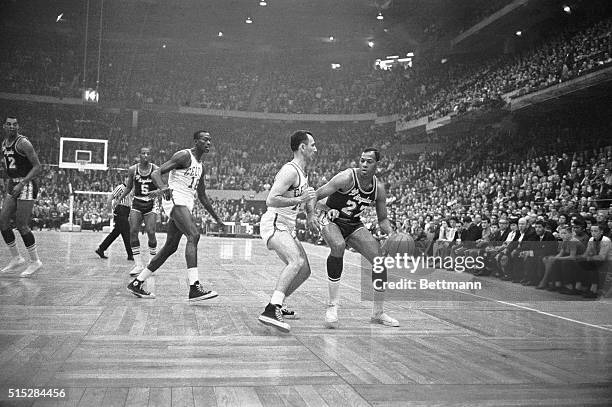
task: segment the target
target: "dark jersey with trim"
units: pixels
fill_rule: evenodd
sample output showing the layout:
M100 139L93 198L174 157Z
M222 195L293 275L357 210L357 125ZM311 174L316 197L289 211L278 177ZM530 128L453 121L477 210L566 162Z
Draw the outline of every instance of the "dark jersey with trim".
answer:
M331 209L336 209L340 212L338 218L348 221L355 222L360 222L360 216L365 208L374 204L377 196L377 178L373 175L372 183L372 187L370 191L364 191L359 184L358 178L356 173L356 169L352 168L352 172L353 183L351 188L345 192L336 191L328 197L326 205Z
M28 140L24 135L18 135L14 142L8 145L8 139L3 140L2 145L2 150L9 179L10 178L22 178L27 176L27 175L33 167L27 156L21 153L15 146L22 140Z
M137 163L134 176L134 197L144 201L148 201L151 199L147 194L150 192L158 189L152 179L151 175L155 167L151 162L150 167L148 173L144 174L140 172L140 165Z

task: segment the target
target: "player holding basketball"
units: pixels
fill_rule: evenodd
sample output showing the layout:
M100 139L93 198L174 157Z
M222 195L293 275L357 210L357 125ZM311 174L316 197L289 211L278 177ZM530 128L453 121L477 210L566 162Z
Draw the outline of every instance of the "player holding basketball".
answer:
M301 130L294 133L291 137L290 143L293 154L293 160L285 164L276 175L266 201L268 209L261 219L260 224L260 234L269 250L273 250L285 264L277 281L275 289L267 306L258 319L261 323L274 327L284 332L290 332L290 325L284 321L282 307L284 299L293 293L311 275L310 266L304 248L296 236L295 229L297 215L301 207L305 205L311 220L313 216L315 192L313 188L309 186L305 168L312 160L317 151L312 133Z
M329 301L325 319L327 328L338 328L337 312L339 301L339 285L343 267L343 255L347 244L352 247L372 264L376 256L382 255L380 245L362 223L360 217L361 212L368 206L375 205L379 226L386 235L394 233L391 223L387 218L386 193L384 186L375 175L380 157L379 151L374 148L367 148L361 153L359 168L349 168L337 174L327 183L316 191L318 203L318 207L322 209L321 224L321 232L331 251L327 261ZM399 322L383 312L384 291L375 290L371 322L394 327L399 326ZM372 273L372 279L387 280L386 270L379 274Z
M134 190L134 195L129 217L130 231L130 241L132 253L136 264L130 272L131 276L138 275L144 267L140 251L140 244L138 236L143 219L145 223L145 230L147 234L149 250L151 256L155 256L157 252L156 228L157 214L155 211L155 198L149 193L157 190L157 185L153 182L152 175L153 171L157 170L158 166L149 162L150 149L144 146L140 151L140 162L130 167L128 173L127 184L125 190L118 200L120 202Z
M3 268L2 273L11 270L25 263L24 259L19 254L16 244L15 236L11 227L11 220L14 220L16 226L28 251L31 261L27 268L21 273L21 277L28 277L43 266L38 256L35 239L29 227L32 211L38 192L38 187L35 178L41 171L41 166L36 152L29 140L19 133L19 124L16 116L8 116L3 125L6 137L2 143L2 150L8 178L5 186L7 191L0 214L0 231L4 240L8 246L12 258L7 266Z
M197 247L200 236L192 211L194 206L196 195L205 208L213 217L219 225L220 231L224 231L224 224L213 208L205 192L203 164L201 160L203 155L209 152L212 140L208 131L200 130L193 134L194 148L179 151L173 155L171 159L152 172L153 180L159 189L148 194L152 196L162 196L162 206L169 218L166 242L159 252L153 257L147 266L127 287L128 291L140 298L154 298L155 296L143 288L143 283L177 250L182 234L187 236L185 255L187 266L187 274L190 289L188 297L189 301L198 301L214 298L218 294L214 291L205 289L199 282L199 274L197 266ZM169 173L167 186L163 181L162 175Z

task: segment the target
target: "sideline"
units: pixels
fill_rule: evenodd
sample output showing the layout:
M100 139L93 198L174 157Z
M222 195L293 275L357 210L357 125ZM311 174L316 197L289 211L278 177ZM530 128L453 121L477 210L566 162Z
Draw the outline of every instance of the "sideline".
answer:
M452 290L452 291L499 303L510 306L538 313L539 314L548 316L590 327L603 330L608 332L612 332L612 328L595 324L592 324L543 311L533 308L509 302L499 300L487 297L458 290ZM360 288L355 287L341 281L340 284L346 287L348 287L354 290L360 291ZM312 252L307 254L313 256L323 259L326 259L327 257ZM345 264L349 264L360 268L362 264L358 264L345 260ZM360 255L357 252L356 255ZM318 246L313 246L314 247L320 247Z

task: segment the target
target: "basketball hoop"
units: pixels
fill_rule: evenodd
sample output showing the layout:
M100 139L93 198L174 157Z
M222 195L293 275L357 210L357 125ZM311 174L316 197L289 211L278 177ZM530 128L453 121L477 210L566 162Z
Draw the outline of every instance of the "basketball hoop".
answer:
M88 161L82 160L77 160L76 162L77 166L77 170L80 172L84 172L88 163Z

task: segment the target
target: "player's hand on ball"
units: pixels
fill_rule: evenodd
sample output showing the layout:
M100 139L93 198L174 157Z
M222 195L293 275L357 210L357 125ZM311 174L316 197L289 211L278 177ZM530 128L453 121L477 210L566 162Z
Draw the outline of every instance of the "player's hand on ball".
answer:
M315 198L316 196L316 192L314 188L313 187L309 187L304 190L304 191L300 197L300 202L303 203L311 200Z
M340 213L339 210L335 209L330 209L327 213L327 218L331 221L332 221L339 217Z

